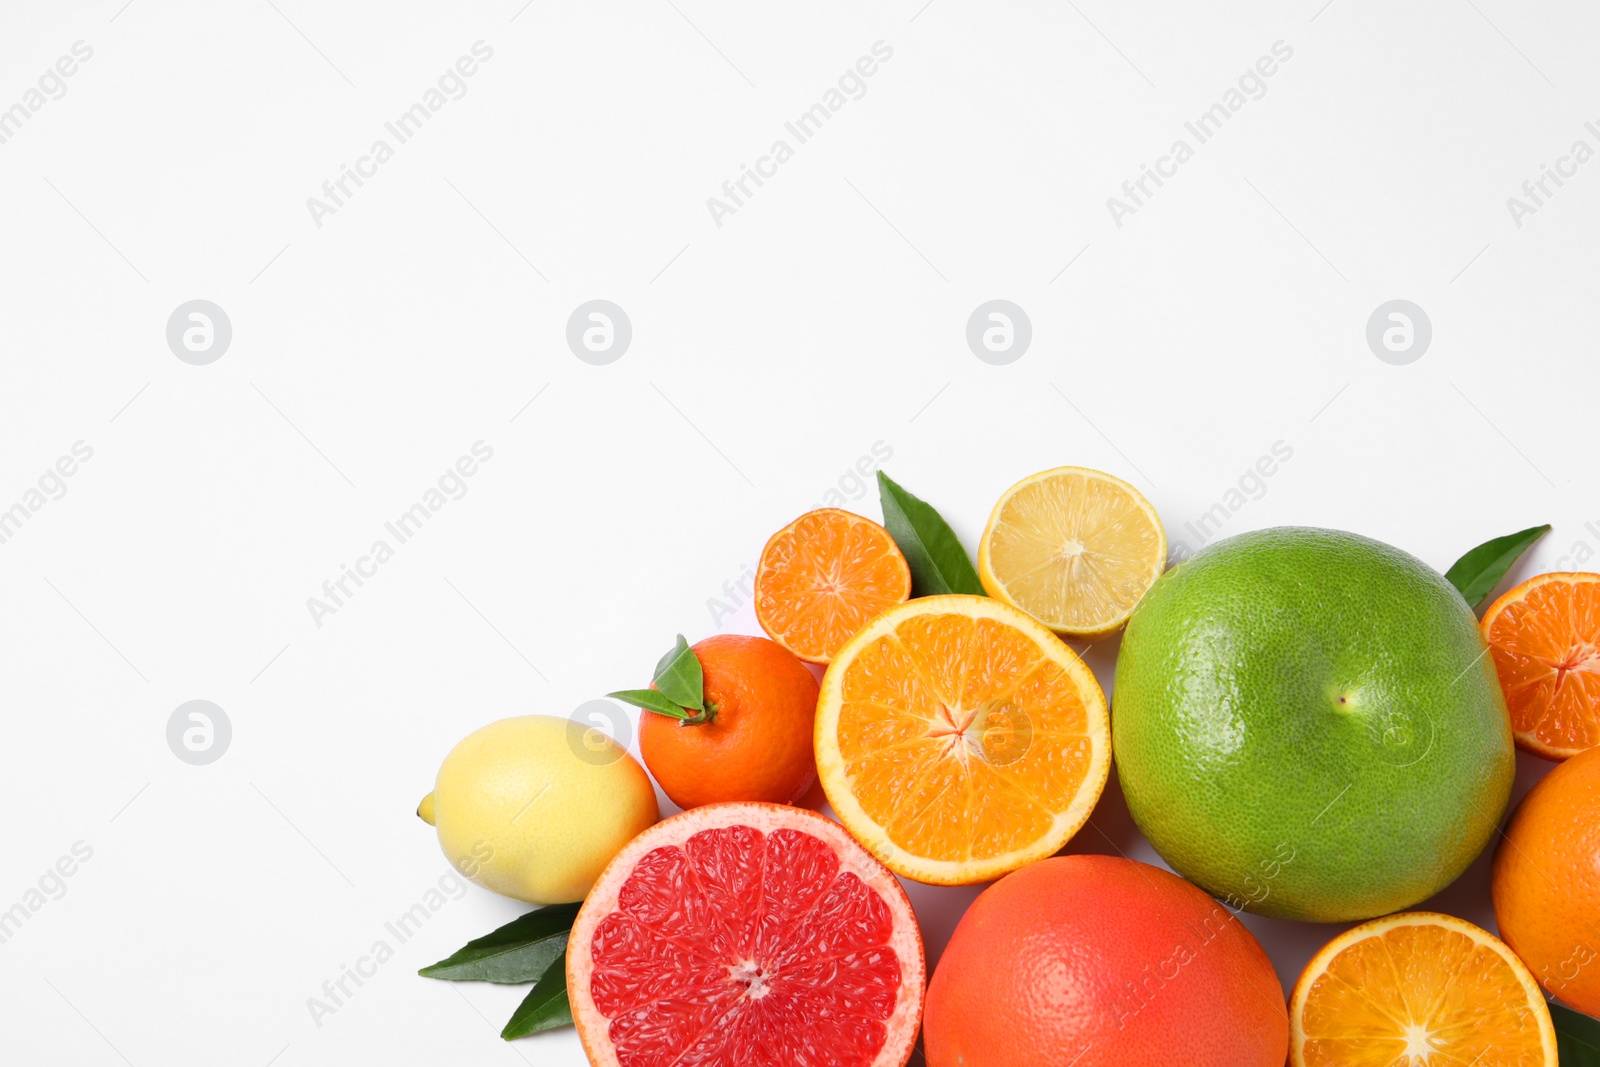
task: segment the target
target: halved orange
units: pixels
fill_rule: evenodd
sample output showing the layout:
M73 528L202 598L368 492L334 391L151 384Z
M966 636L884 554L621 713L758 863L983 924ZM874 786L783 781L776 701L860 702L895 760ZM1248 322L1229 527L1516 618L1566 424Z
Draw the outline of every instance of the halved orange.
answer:
M1028 613L1059 634L1093 638L1109 634L1127 621L1137 603L1161 575L1166 566L1167 542L1158 514L1146 498L1127 482L1094 469L1068 466L1045 471L1016 482L996 503L979 545L978 576L988 594Z
M1105 695L1088 667L1058 638L1026 613L987 597L941 595L915 599L882 613L846 643L827 670L819 698L814 734L819 778L834 811L851 834L891 870L916 881L946 885L986 882L1059 850L1085 824L1107 781L1112 756Z
M771 537L763 549L753 590L758 623L773 640L807 662L826 664L865 623L884 610L909 598L912 580L907 562L889 532L875 522L841 509L823 508L804 514Z
M1508 706L1516 745L1546 759L1561 760L1600 744L1600 573L1559 572L1540 575L1520 584L1496 600L1482 618L1481 630L1492 656Z
M1373 920L1337 936L1315 955L1297 981L1290 1003L1291 1067L1426 1067L1558 1067L1556 1037L1544 997L1529 971L1504 943L1485 930L1450 915L1411 911Z

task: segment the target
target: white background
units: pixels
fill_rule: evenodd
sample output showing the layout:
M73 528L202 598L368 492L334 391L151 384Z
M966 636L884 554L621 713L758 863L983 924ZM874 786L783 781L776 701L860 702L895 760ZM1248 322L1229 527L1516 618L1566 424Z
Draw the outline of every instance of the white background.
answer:
M658 0L606 4L100 0L0 4L0 109L13 105L80 39L94 56L0 148L1 509L17 502L80 439L94 456L0 548L4 832L0 909L14 905L79 840L94 854L0 949L3 1059L84 1064L582 1063L572 1032L504 1044L497 1035L522 990L424 981L413 972L522 910L477 888L446 905L334 1014L314 1023L306 1003L448 871L431 831L412 816L447 748L473 728L511 713L563 714L610 689L640 684L675 632L756 631L748 608L715 624L707 602L753 565L766 536L839 486L862 513L880 515L854 468L881 441L893 477L938 506L972 548L997 494L1023 474L1070 462L1120 473L1150 495L1175 541L1280 440L1294 456L1222 525L1223 534L1283 523L1344 527L1400 544L1441 569L1483 539L1548 520L1556 527L1514 577L1600 547L1592 423L1600 163L1590 164L1518 228L1505 202L1600 119L1591 6L1490 0L1188 4L899 2L764 5ZM305 605L479 439L495 454L443 510L319 629ZM1294 56L1145 206L1116 226L1105 205L1281 39ZM320 228L305 206L480 39L494 58ZM719 228L705 205L881 39L894 57ZM1363 337L1372 309L1395 297L1417 302L1433 320L1432 347L1407 367L1381 363ZM180 763L164 740L172 709L197 697L217 702L233 722L232 747L209 767ZM581 363L563 341L571 310L598 297L626 308L635 338L614 365ZM1034 342L1011 366L981 363L963 337L968 314L993 297L1027 309ZM234 341L211 366L180 363L164 341L172 309L200 297L227 310ZM1073 847L1151 859L1113 789ZM1335 929L1252 919L1286 982ZM915 891L933 953L976 890ZM1434 905L1488 924L1487 855ZM1088 655L1109 690L1114 641ZM1519 797L1548 765L1519 756Z

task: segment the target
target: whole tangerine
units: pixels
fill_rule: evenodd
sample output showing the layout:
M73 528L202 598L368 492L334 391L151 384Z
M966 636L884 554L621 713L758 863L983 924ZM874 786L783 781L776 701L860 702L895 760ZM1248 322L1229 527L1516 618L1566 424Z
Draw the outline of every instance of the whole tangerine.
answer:
M702 668L706 711L703 721L677 719L645 710L640 716L639 743L644 762L667 796L683 810L724 801L757 801L790 805L804 798L817 779L811 738L819 686L813 674L795 655L767 638L739 635L716 635L691 646Z

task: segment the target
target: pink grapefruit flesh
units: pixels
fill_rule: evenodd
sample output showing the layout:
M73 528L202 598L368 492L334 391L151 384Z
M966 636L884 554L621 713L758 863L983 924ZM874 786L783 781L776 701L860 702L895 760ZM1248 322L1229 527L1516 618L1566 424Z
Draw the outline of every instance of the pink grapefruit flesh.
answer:
M921 938L909 901L896 879L837 824L804 808L740 802L704 806L660 822L634 839L610 864L588 896L572 928L567 957L568 994L583 1046L594 1067L903 1067L912 1052L921 1016L926 971Z

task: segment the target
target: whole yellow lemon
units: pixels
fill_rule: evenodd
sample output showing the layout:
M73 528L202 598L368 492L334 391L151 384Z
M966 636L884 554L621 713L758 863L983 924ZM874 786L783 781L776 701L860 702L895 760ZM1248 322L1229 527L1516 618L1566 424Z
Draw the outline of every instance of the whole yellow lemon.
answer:
M496 721L468 735L451 750L440 767L433 792L423 799L417 814L437 829L441 847L452 865L475 883L509 897L541 905L581 901L612 857L633 837L660 819L656 795L645 770L615 740L572 720L549 716L523 716Z

